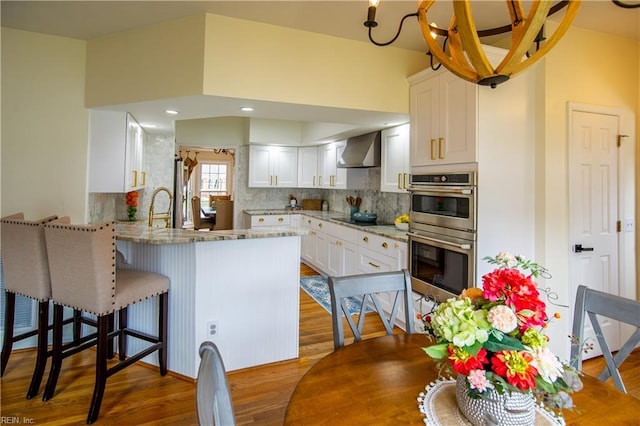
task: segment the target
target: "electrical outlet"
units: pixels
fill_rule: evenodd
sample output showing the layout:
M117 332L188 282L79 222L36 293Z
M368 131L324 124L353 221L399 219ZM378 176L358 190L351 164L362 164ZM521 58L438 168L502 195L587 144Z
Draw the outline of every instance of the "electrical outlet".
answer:
M625 219L624 222L624 232L631 233L629 232L634 232L634 223L633 219Z
M253 197L251 193L246 193L245 196L245 200L248 201L252 201Z
M212 337L218 334L218 321L210 321L208 322L207 323L207 335L211 337Z
M267 199L267 195L266 192L262 192L261 194L261 198L262 200L266 200Z

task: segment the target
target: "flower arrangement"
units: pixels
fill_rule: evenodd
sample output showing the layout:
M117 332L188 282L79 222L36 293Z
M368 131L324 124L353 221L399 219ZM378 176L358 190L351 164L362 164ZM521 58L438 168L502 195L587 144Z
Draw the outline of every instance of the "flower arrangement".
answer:
M139 193L136 191L131 191L126 193L126 197L127 211L128 220L133 221L135 220L137 210Z
M499 394L518 392L532 395L537 402L556 415L561 414L561 410L574 407L569 393L580 390L582 386L578 372L561 362L547 346L548 338L542 331L549 321L537 287L532 277L537 278L545 269L521 256L513 256L507 253L501 253L494 258L485 258L489 263L498 265L496 269L482 277L483 288L471 288L465 291L457 298L452 298L436 306L431 314L422 317L426 332L435 339L435 344L424 349L427 354L436 360L443 370L465 376L469 397L476 399L488 398L491 388Z
M396 223L409 223L410 221L410 219L408 215L404 214L403 215L396 217L394 221Z

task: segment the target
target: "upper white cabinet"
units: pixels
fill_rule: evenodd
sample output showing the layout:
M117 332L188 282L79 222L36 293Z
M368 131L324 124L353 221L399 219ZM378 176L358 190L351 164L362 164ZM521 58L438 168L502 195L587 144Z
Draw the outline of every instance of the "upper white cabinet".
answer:
M142 128L131 115L125 112L114 111L92 110L90 114L89 135L89 192L104 192L117 193L126 192L143 188L146 183L146 174L144 170L144 132Z
M406 193L409 182L410 164L410 124L403 125L383 130L381 133L381 152L382 156L381 165L381 191L388 192Z
M477 162L477 139L476 134L478 90L476 86L446 71L442 71L435 73L428 70L410 77L410 111L411 167Z
M319 181L318 166L319 162L318 155L319 148L315 146L310 147L298 147L298 188L315 188L319 187Z
M337 161L345 145L344 141L321 145L318 149L318 163L319 183L319 187L324 188L336 188L337 170Z
M249 170L249 187L297 187L297 175L298 169L297 165L298 151L298 147L269 146L265 145L250 145Z

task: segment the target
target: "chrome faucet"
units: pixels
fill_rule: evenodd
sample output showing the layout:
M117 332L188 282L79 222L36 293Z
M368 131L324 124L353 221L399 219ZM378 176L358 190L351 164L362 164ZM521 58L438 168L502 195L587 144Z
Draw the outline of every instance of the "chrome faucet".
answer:
M158 187L153 193L151 198L151 202L149 210L149 215L148 226L152 228L154 220L158 220L160 219L164 220L166 224L166 228L170 228L172 201L173 197L169 189L165 187ZM163 192L162 191L166 192L169 198L169 207L166 212L158 213L154 213L154 209L155 199L159 192Z

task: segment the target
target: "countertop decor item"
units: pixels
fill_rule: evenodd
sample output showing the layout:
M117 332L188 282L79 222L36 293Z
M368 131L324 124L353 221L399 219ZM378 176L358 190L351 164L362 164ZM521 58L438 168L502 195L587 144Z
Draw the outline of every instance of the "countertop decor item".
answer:
M426 331L436 342L423 350L436 361L445 375L457 374L457 402L460 409L472 424L533 425L534 417L522 418L518 414L523 405L526 400L543 405L547 411L561 419L562 410L574 408L570 393L582 389L578 372L558 359L547 346L548 338L542 333L549 321L534 278L550 276L547 270L521 256L500 253L495 258L484 257L489 263L497 265L496 269L482 277L483 288L468 288L457 298L451 298L435 307L430 314L422 316ZM496 403L495 396L505 397L510 395L520 397L513 410L508 409L514 401ZM509 411L515 416L510 418Z
M353 213L352 218L357 222L364 222L368 223L371 222L375 222L377 219L377 214L372 212L368 212L366 211L364 212L357 212Z
M404 214L405 215L398 216L394 221L395 226L399 229L404 231L408 231L410 219L408 215Z
M135 191L131 191L126 194L127 215L129 221L135 221L138 203L139 192Z

